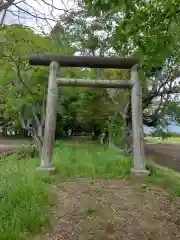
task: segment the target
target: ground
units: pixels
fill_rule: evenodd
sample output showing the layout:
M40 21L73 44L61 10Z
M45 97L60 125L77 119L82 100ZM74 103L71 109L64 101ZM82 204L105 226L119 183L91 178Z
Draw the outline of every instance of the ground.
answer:
M1 137L0 142L0 157L7 155L12 152L16 149L18 149L16 148L23 145L21 144L26 144L30 141L26 140L18 139L20 140L14 139L15 140L9 139L2 139Z
M177 141L177 139L166 140L163 142L158 139L154 138L153 137L153 141L151 138L150 142L155 142L155 143L146 144L145 146L145 150L146 156L151 157L156 163L180 172L180 141L179 137ZM1 139L0 142L0 156L5 155L10 152L12 152L15 148L23 143L23 144L28 143L28 141L22 140L13 140ZM156 142L158 142L160 143L156 143ZM178 143L179 140L179 145Z
M91 182L83 179L79 179L75 182L62 183L55 189L58 193L58 199L56 209L54 209L54 221L52 229L44 235L38 236L32 240L73 240L77 239L84 240L113 240L117 239L130 240L159 240L180 239L180 204L179 200L171 196L161 189L156 187L151 187L145 184L136 183L136 185L128 180L118 180L114 181L106 180Z
M0 205L0 239L5 240L9 239L14 240L77 240L113 240L117 239L130 240L176 240L180 239L180 203L179 199L180 193L180 174L174 172L174 171L156 167L155 164L148 163L148 166L151 171L151 176L142 180L134 180L130 179L130 169L132 166L131 158L123 157L118 149L107 148L93 144L84 144L66 143L59 141L55 147L53 163L57 170L55 175L44 175L35 170L39 164L39 159L31 158L19 157L19 155L12 155L1 160L0 177L1 182L0 189L1 194ZM7 145L10 149L22 145L22 141L0 141L1 147L7 150ZM180 147L175 145L167 146L159 152L170 153L172 163L172 155L179 151ZM159 145L149 145L149 154L156 150ZM52 219L51 224L51 228L47 228L47 219ZM158 160L167 158L159 156ZM42 229L43 233L37 234ZM175 153L172 149L176 149ZM166 161L162 161L163 165Z
M148 137L147 139L149 144L146 144L145 147L146 156L149 156L158 164L174 170L180 172L180 154L179 156L180 150L180 138L177 137L167 138L163 140L162 138L158 137Z

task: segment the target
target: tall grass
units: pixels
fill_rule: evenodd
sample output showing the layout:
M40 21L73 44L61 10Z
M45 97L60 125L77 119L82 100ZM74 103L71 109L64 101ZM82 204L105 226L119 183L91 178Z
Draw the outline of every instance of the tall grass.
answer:
M132 167L132 163L131 159L123 156L119 150L101 147L101 146L90 144L92 145L79 145L77 144L73 145L71 144L57 143L56 148L54 155L54 164L59 172L58 177L62 179L72 178L77 176L81 177L94 178L107 178L111 179L116 178L120 179L126 177L130 172L130 168Z
M19 240L24 239L24 233L35 232L39 231L43 225L47 222L48 219L43 208L47 206L48 200L48 195L46 191L45 191L43 179L35 171L37 163L35 160L16 160L15 155L10 157L6 158L0 162L0 240Z
M46 208L50 202L49 201L46 185L55 180L61 181L70 178L80 177L97 178L123 178L129 174L131 166L131 160L122 156L118 150L106 149L99 146L91 145L85 146L73 145L61 143L57 143L55 151L53 164L57 169L57 173L53 176L49 176L36 172L36 168L41 162L37 159L29 159L29 158L21 160L16 155L10 156L0 161L0 240L17 240L26 239L25 233L35 233L41 230L42 226L46 224L48 220L48 216L46 213Z

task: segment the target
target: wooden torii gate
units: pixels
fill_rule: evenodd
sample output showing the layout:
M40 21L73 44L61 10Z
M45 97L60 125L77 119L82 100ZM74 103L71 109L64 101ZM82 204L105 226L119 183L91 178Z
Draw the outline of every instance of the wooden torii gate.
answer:
M55 169L52 165L52 160L53 148L55 139L56 117L57 110L58 90L58 86L90 87L97 88L114 88L131 89L132 120L133 138L133 152L134 166L131 170L132 175L137 176L147 176L149 173L145 166L144 150L143 131L142 104L142 92L141 88L140 83L137 78L138 66L138 62L136 58L100 57L78 56L59 56L38 54L30 57L29 60L29 64L33 65L50 66L49 71L49 76L47 100L45 127L42 152L41 161L41 165L37 170L44 171L49 171L47 172L55 171ZM89 80L71 79L67 79L57 78L57 73L60 67L78 67L101 68L131 69L131 81L119 80Z

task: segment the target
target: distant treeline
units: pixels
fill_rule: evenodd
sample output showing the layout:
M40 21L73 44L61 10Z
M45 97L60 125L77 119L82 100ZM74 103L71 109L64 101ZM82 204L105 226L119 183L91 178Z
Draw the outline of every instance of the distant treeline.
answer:
M145 137L149 136L154 137L171 138L173 137L180 138L180 133L170 132L150 132L152 133L144 134Z

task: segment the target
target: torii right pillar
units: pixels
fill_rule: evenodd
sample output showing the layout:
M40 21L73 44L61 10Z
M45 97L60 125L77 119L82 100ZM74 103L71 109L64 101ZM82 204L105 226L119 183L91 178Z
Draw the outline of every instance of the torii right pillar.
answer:
M149 171L147 170L146 169L144 151L144 140L143 123L142 102L142 90L140 82L137 77L138 73L138 65L135 65L131 70L131 80L134 84L132 90L131 96L132 116L132 121L133 141L133 153L134 165L132 169L131 168L131 173L133 177L144 177L149 175Z

